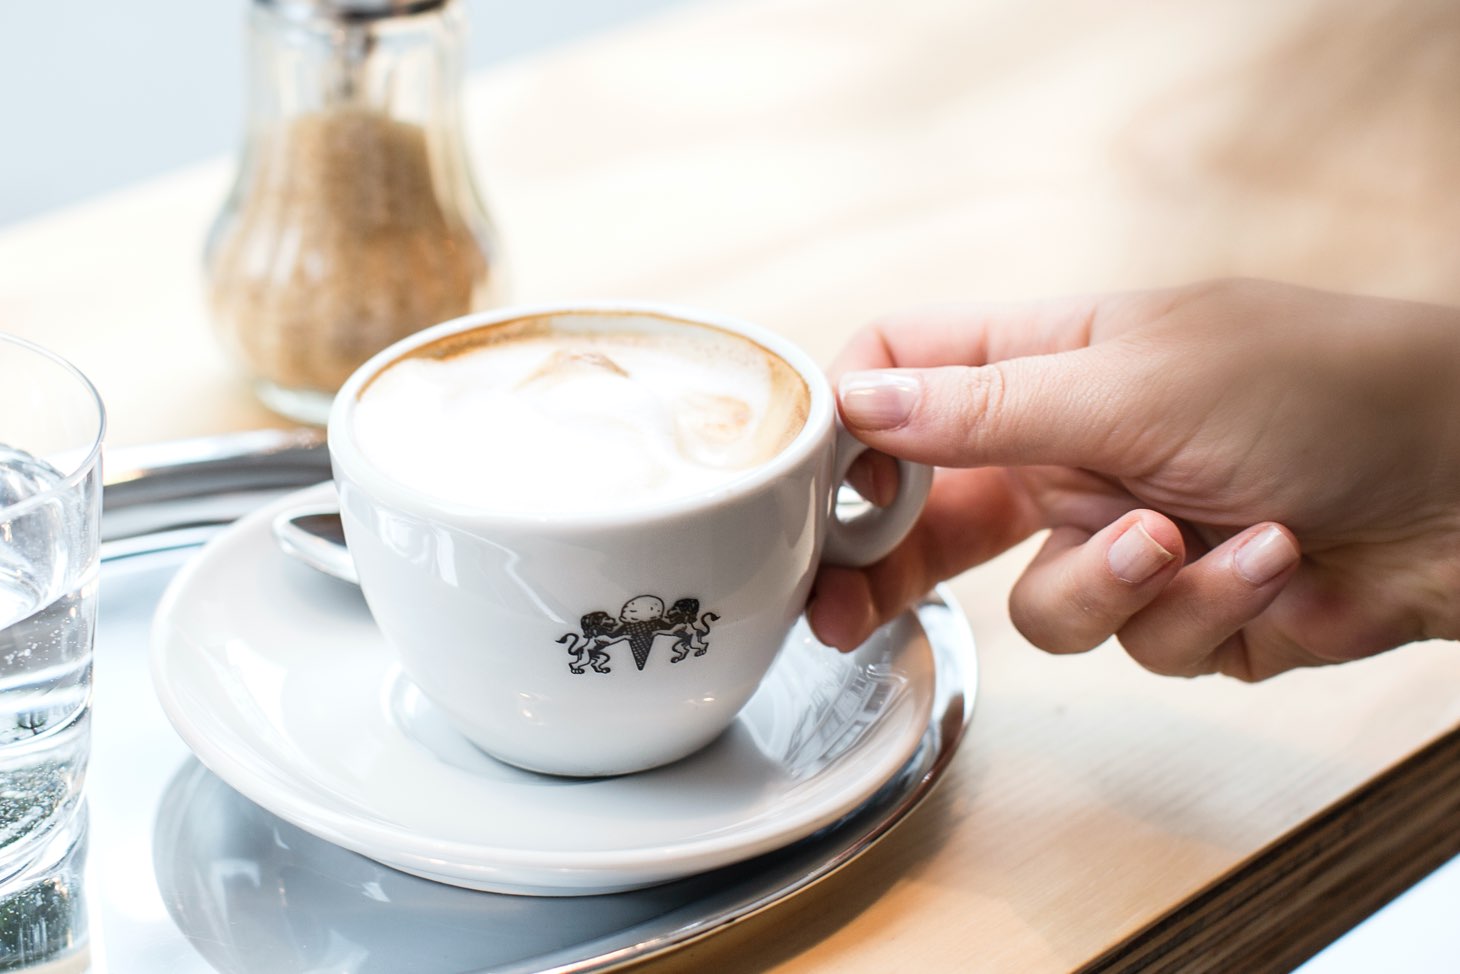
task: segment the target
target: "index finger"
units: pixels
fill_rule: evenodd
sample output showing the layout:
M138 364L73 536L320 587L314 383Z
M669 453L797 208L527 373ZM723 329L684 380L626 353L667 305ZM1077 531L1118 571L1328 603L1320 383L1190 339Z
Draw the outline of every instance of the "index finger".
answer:
M927 368L951 365L981 366L1001 360L1073 350L1106 339L1132 325L1166 313L1175 301L1176 290L1166 290L1081 296L1018 304L979 303L937 306L887 315L857 333L837 356L828 371L834 384L844 372L888 368Z

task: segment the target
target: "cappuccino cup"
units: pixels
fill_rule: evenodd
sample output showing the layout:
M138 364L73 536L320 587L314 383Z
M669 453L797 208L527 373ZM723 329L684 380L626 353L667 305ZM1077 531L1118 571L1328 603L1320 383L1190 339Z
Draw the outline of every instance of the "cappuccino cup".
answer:
M931 482L931 468L902 462L896 499L844 521L836 515L839 486L864 446L840 428L828 380L804 352L773 332L724 317L654 305L604 304L516 309L459 318L410 336L372 357L345 382L332 405L327 437L346 538L368 606L406 674L463 735L499 760L530 770L575 777L623 774L674 762L704 747L728 727L765 677L800 614L820 560L855 566L873 563L894 548L916 521Z

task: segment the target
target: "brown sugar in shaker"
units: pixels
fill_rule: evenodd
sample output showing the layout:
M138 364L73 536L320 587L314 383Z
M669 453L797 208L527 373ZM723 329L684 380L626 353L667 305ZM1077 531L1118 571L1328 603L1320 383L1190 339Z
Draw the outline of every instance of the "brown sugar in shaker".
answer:
M457 0L254 0L250 13L250 85L247 133L234 186L210 233L205 256L208 298L213 321L229 351L253 379L259 398L273 410L302 422L323 423L336 388L367 357L404 335L498 301L491 226L471 174L459 123L465 17Z

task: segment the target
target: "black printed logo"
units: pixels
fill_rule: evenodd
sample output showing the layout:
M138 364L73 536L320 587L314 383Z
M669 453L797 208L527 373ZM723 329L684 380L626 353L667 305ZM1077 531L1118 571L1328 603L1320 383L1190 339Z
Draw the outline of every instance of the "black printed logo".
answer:
M655 641L660 636L673 637L671 662L678 663L690 655L703 656L709 650L708 640L711 624L720 618L713 612L700 613L700 601L695 598L680 598L667 611L663 599L651 595L641 595L626 601L616 619L605 610L586 613L580 620L581 632L568 632L555 641L566 646L573 659L568 667L573 674L584 674L587 666L599 673L611 672L608 648L622 642L628 642L638 670L644 669Z

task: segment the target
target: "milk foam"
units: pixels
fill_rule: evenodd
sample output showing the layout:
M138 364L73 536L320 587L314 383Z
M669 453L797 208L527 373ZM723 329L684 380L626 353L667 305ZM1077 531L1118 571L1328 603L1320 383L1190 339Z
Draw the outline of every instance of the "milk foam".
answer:
M617 510L697 494L735 479L784 450L805 422L807 393L803 380L785 363L750 342L727 333L687 326L666 333L533 331L435 357L415 356L391 365L368 385L356 407L353 429L362 453L373 463L404 484L442 500L478 508L516 513L566 513Z

